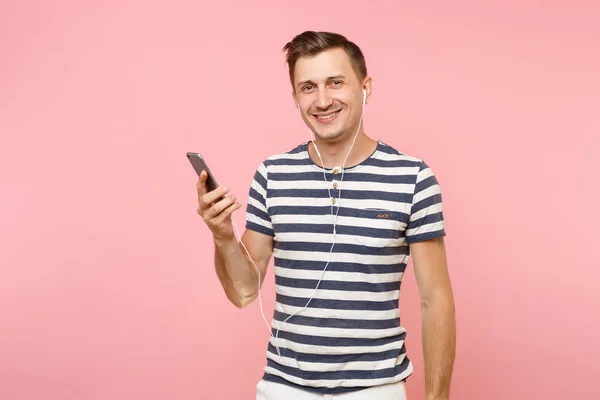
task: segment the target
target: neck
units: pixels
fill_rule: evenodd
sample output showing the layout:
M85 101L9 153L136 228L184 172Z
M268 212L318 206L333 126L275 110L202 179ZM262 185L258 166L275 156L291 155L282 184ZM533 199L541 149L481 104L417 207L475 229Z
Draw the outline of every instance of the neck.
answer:
M338 166L342 166L348 168L361 163L371 155L377 146L377 141L370 138L363 132L361 131L356 138L353 148L352 144L354 136L337 141L324 141L316 137L315 140L324 165L321 164L321 160L315 150L314 145L309 144L308 148L309 154L313 161L319 166L323 166L330 169ZM352 152L348 155L348 153L352 146Z

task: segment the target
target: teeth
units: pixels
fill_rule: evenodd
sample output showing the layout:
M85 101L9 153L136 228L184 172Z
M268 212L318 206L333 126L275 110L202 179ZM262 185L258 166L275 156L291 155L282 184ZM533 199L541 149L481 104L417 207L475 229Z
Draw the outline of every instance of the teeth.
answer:
M340 112L338 111L337 111L332 114L325 116L317 116L318 119L327 120L332 118Z

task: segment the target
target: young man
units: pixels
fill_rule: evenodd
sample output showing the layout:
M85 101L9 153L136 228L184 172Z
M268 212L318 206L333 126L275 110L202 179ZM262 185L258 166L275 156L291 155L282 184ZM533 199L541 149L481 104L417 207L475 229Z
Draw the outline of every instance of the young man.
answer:
M230 215L242 206L222 187L207 193L205 173L198 180L199 212L214 236L216 272L230 301L238 307L245 307L257 297L259 276L261 286L273 255L277 296L263 379L257 384L257 399L406 399L404 382L413 370L405 345L406 329L401 325L398 304L402 276L411 254L421 299L423 347L427 400L448 400L455 350L455 322L453 296L447 269L444 242L445 233L440 188L432 170L420 159L406 155L365 135L362 122L363 111L372 94L374 81L368 76L364 58L360 48L339 34L308 31L297 36L285 46L294 102L301 116L314 135L314 140L303 143L291 150L269 157L259 165L251 185L246 213L246 228L240 245L235 237ZM213 204L222 195L225 199Z

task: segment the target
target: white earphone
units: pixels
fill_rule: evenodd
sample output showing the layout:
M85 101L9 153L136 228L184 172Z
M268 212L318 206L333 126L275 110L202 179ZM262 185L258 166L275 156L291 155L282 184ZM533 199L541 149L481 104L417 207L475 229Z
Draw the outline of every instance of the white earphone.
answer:
M329 258L323 270L322 275L317 284L311 297L303 308L288 316L281 324L285 323L291 318L306 309L312 300L322 280L330 261L333 248L336 242L336 230L337 218L339 210L339 202L337 202L337 210L334 215L333 209L334 207L332 200L331 211L333 227L333 242L329 254ZM277 334L273 336L271 328L264 314L262 303L260 281L261 283L260 271L253 259L249 256L255 269L257 272L258 290L257 294L259 299L261 313L264 321L269 331L270 336L278 340L278 334L280 329L277 329ZM343 180L345 163L353 147L361 127L364 114L364 107L366 103L366 89L363 89L363 96L361 116L359 122L358 129L354 137L351 147L346 155L341 167L341 173L340 184ZM324 180L328 185L329 183L326 177L324 163L315 142L312 130L311 131L311 138L316 152L321 162ZM236 224L232 219L233 226L238 235L238 239L248 255L250 254L247 248L241 240L241 236ZM338 186L339 195L338 199L341 199L342 190ZM335 199L331 195L331 188L327 188L331 199ZM280 357L281 354L278 346L274 344ZM297 103L297 110L301 115L300 107Z
M318 282L311 297L303 308L288 316L282 323L286 323L291 318L306 309L314 297L314 295L318 289L331 259L331 254L336 243L336 239L337 231L336 233L337 218L340 206L338 201L337 204L337 209L334 215L334 207L333 202L334 198L331 194L331 188L328 187L329 196L332 201L331 206L331 212L333 227L333 242L329 254L329 258L323 270L321 277ZM363 89L363 96L361 116L359 122L358 128L353 140L352 144L346 155L341 167L341 171L340 184L343 180L345 163L354 145L361 128L364 114L364 107L366 103L366 89ZM316 152L321 162L321 166L324 180L329 186L329 182L326 177L324 163L317 146L314 137L314 133L311 129L311 138ZM338 198L341 199L342 188L338 186L339 196ZM274 338L278 338L279 328ZM279 347L275 345L276 348L280 356ZM300 114L300 108L298 104L297 108Z

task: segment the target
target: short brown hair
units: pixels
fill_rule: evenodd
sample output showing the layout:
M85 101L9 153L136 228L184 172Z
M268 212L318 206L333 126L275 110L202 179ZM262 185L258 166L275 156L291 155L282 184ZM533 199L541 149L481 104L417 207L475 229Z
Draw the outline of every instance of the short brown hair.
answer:
M286 58L289 68L289 76L293 87L294 85L294 71L295 65L299 57L316 55L323 51L334 48L342 48L347 53L351 60L354 69L360 80L364 79L367 75L367 69L364 56L360 48L341 34L329 32L306 31L294 37L292 41L288 42L282 50L286 52Z

